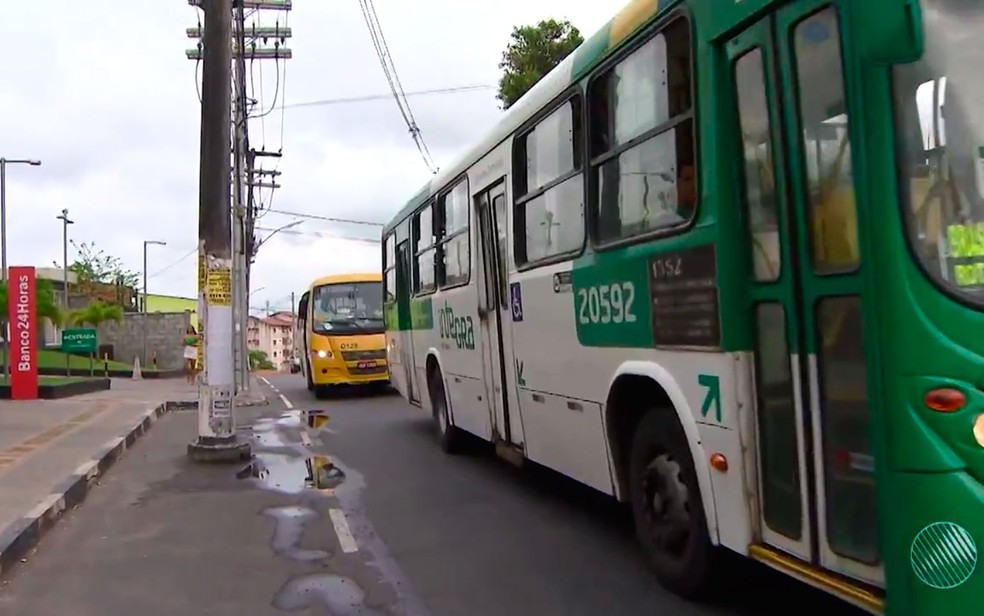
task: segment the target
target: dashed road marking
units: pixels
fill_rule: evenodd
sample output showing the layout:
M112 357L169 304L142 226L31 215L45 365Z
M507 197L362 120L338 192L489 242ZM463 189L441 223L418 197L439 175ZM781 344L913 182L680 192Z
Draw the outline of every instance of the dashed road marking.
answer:
M292 409L293 407L292 403L287 399L285 395L281 394L279 394L279 396L281 400L286 407L288 409Z
M259 379L265 383L267 385L272 387L271 383L270 382L266 377L260 376Z
M340 546L343 552L348 553L352 553L358 551L358 546L354 537L350 529L344 513L341 509L331 508L329 513L332 524L338 537Z

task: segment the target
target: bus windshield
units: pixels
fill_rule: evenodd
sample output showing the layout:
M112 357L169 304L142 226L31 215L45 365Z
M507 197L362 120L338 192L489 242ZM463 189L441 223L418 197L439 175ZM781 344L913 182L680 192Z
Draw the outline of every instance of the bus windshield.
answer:
M907 232L913 251L928 273L939 282L984 306L984 79L980 76L984 61L984 3L979 0L922 0L925 35L925 53L918 62L894 67L893 84L899 135L898 152Z
M381 333L384 327L382 297L382 284L378 282L359 282L355 283L337 283L318 286L312 291L312 331L317 333L332 334Z

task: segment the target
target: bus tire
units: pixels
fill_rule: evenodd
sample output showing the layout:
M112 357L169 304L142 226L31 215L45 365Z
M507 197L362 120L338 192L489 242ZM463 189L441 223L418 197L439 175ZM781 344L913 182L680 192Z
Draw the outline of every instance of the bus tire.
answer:
M445 389L440 369L433 370L429 382L429 387L433 417L437 431L440 447L445 453L454 454L460 451L462 434L451 422L448 403Z
M687 599L705 599L711 587L715 550L710 540L698 480L685 433L671 409L652 409L641 420L633 436L629 464L630 495L637 536L644 550L649 564L662 585L675 594Z
M306 360L306 365L307 369L305 374L307 387L308 391L315 391L315 386L313 382L311 369L310 362Z

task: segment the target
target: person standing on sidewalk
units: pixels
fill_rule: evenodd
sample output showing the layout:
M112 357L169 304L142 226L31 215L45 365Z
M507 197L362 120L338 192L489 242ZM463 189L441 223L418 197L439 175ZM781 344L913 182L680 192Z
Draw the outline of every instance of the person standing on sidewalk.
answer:
M197 366L198 346L200 343L200 338L194 326L189 325L185 333L183 340L184 349L183 356L185 363L185 373L188 383L194 383L197 372Z

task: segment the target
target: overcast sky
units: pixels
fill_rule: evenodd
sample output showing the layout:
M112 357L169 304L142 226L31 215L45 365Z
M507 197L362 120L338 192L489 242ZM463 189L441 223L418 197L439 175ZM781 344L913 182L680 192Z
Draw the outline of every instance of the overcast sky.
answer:
M166 241L168 246L149 247L149 292L194 296L200 118L194 61L186 60L184 50L195 45L184 34L202 15L183 0L60 0L20 2L1 0L0 32L8 57L0 72L0 157L42 159L42 167L8 166L8 263L48 266L61 261L61 208L70 210L70 238L92 243L123 259L133 271L142 271L142 242L146 239ZM359 103L291 106L312 101L386 94L388 90L357 1L297 0L287 17L294 36L287 42L294 55L281 74L280 91L286 110L272 109L278 73L272 60L254 64L255 93L269 115L250 124L252 146L282 151L280 189L272 196L272 209L385 223L430 176L410 138L392 97ZM568 18L588 36L614 14L617 5L561 0L413 0L374 0L379 19L405 92L497 83L498 62L513 25L551 17ZM379 238L379 228L308 221L267 241L254 265L252 306L289 309L290 293L304 290L313 277L329 273L379 269L379 244L336 237ZM410 107L438 165L446 165L489 130L501 113L492 88L453 94L409 96ZM258 224L272 230L296 218L269 212ZM284 14L264 10L261 24L274 25Z

